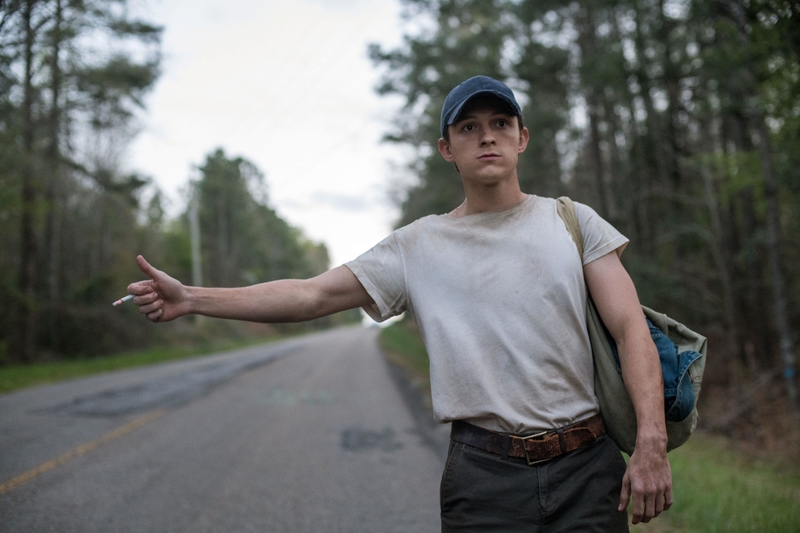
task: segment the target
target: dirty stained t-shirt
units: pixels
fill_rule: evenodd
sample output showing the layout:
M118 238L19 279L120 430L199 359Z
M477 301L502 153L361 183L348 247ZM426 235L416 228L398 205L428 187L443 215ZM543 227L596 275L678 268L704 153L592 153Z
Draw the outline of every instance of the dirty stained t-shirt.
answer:
M347 264L376 303L364 310L378 322L410 310L415 317L429 353L434 416L440 422L463 420L491 430L524 433L560 427L599 412L593 389L593 372L590 345L585 323L586 291L581 262L576 247L556 209L556 200L531 195L518 205L503 211L474 214L458 218L448 214L425 217L396 231L367 252ZM584 265L616 250L619 254L629 241L587 205L575 203L585 243Z

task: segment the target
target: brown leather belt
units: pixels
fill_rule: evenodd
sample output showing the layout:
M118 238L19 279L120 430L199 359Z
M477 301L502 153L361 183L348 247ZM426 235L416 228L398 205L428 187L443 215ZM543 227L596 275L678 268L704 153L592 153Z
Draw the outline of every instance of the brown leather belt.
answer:
M451 425L451 440L495 454L506 457L525 458L529 466L546 461L579 448L593 445L598 438L606 432L601 415L597 414L589 418L563 427L526 436L519 436L487 430L459 420L453 421Z

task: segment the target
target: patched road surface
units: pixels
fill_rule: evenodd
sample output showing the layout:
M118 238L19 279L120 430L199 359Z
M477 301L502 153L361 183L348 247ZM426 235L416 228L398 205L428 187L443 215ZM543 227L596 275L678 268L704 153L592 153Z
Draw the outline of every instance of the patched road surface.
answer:
M0 532L375 532L439 532L438 486L442 468L444 427L433 439L418 412L412 412L377 347L377 330L352 326L279 343L212 356L81 379L0 396Z

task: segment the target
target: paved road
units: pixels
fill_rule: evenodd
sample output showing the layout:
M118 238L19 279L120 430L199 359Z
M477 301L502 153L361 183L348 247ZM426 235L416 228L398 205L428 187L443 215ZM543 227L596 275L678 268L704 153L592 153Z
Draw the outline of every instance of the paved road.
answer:
M0 397L0 531L160 532L203 531L248 532L438 532L438 487L442 464L445 427L432 434L409 407L376 346L376 330L354 327L325 332L281 343L192 360L121 372L31 389Z

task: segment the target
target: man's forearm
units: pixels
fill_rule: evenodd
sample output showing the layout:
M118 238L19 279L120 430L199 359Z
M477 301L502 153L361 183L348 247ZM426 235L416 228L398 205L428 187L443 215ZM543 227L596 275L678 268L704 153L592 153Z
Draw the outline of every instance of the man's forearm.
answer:
M345 266L340 266L308 280L278 280L242 288L217 288L187 287L167 274L153 267L141 256L137 256L137 265L150 279L132 283L127 288L140 312L153 322L170 321L188 314L198 314L211 317L261 322L296 322L309 320L353 308L371 305L373 300L352 272Z
M373 300L352 272L345 266L340 266L308 280L289 279L273 281L242 288L215 288L187 287L187 306L188 312L214 317L261 322L301 322L329 315L343 310L361 307L372 304Z
M650 337L646 324L635 328L618 341L617 345L619 352L623 380L636 412L637 424L637 445L648 443L666 449L666 426L664 414L663 381L658 353Z
M298 322L319 318L321 306L316 304L315 292L309 280L296 280L292 279L267 282L247 287L235 288L221 288L187 287L187 312L211 317L271 323L286 322Z

